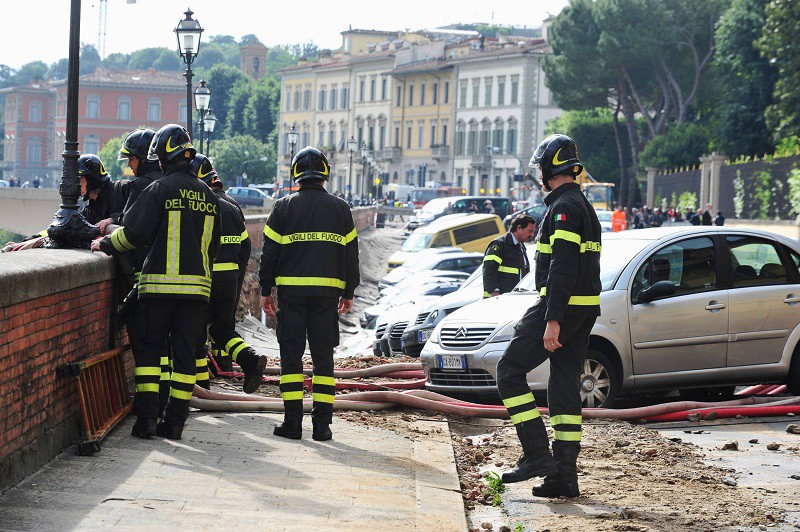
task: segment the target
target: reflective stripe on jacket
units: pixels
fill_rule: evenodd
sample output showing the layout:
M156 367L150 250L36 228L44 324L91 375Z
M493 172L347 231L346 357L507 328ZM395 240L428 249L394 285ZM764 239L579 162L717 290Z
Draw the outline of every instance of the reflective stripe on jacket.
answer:
M525 267L521 260L518 244L514 244L513 235L509 232L496 238L490 243L485 252L483 262L483 275L484 297L490 297L492 292L497 288L501 294L509 292L517 285L520 280Z

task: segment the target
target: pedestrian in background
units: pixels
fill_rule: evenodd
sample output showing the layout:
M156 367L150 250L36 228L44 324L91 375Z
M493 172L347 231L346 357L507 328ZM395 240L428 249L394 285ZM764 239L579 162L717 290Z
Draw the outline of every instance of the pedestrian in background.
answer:
M313 364L312 391L313 406L312 410L313 440L330 441L335 390L333 352L339 341L338 314L349 312L359 279L357 234L348 203L327 193L323 185L330 177L330 166L323 152L308 146L294 156L291 166L291 174L300 187L298 192L276 202L266 223L260 269L261 305L266 314L277 317L276 335L280 346L281 365L280 388L284 406L284 421L273 429L275 435L291 439L301 439L302 429L304 377L302 360L307 338ZM272 294L272 286L277 286L277 306Z
M708 226L712 226L712 213L711 215L712 208L712 204L707 204L702 214L701 221L703 225Z
M536 285L540 298L517 323L512 340L498 363L497 372L498 390L517 432L524 452L515 467L502 474L503 483L519 482L538 476L545 476L544 483L533 487L532 495L546 497L578 497L579 491L576 464L582 436L581 395L581 379L591 330L600 311L600 273L601 227L594 209L574 180L583 169L574 140L564 135L552 135L540 142L531 159L531 167L538 167L544 189L551 191L544 199L548 207L538 232L535 259ZM554 438L552 455L546 429L526 379L526 374L549 359L550 363L550 379L548 385L548 403Z
M714 221L714 225L717 226L724 226L725 218L722 213L722 212L718 210L717 215Z
M528 242L533 238L536 228L535 220L530 215L520 214L513 219L508 232L494 239L486 249L483 261L483 276L484 298L492 297L511 291L530 270L530 266L524 244Z

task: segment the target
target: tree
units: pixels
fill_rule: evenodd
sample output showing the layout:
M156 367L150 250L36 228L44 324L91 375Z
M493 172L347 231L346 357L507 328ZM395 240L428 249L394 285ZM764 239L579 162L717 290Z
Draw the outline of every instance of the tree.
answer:
M278 71L284 68L297 64L297 59L286 46L282 46L278 45L270 49L265 67L266 77L278 77Z
M128 64L130 60L130 55L121 53L112 53L107 56L103 62L103 66L109 69L114 70L122 70L128 68Z
M279 113L280 88L276 80L269 78L265 78L254 86L243 112L243 130L261 141L266 142L269 135L274 129Z
M48 70L47 77L52 80L63 80L67 78L68 74L68 58L63 58L51 64Z
M25 85L29 84L33 81L44 80L48 69L47 65L41 61L35 61L23 65L14 75L11 81L11 85Z
M122 178L124 169L127 165L127 161L118 161L118 155L126 134L110 139L101 149L98 155L107 171L113 180L117 180Z
M227 132L229 119L228 115L229 101L236 87L243 85L248 85L253 82L237 68L221 65L217 65L205 72L204 77L212 91L210 105L218 119L218 126Z
M152 64L152 67L160 71L179 71L185 68L182 58L175 51L164 48L159 50L160 51Z
M686 166L690 167L699 164L699 158L709 152L709 134L702 126L692 123L686 124L677 124L673 126L666 132L652 138L641 152L641 164L645 167L670 168Z
M715 59L720 75L720 84L725 87L716 106L719 118L716 136L721 150L733 158L744 155L771 153L773 145L772 136L766 125L765 110L772 102L772 94L777 76L777 71L759 51L756 45L765 23L765 7L769 0L736 0L721 18L716 31L717 50Z
M266 144L249 135L235 135L230 137L214 141L214 151L213 164L221 179L227 183L234 183L236 178L246 173L250 183L262 183L274 181L276 172L276 161L274 153L274 148L270 149Z
M767 4L765 12L765 24L758 44L762 53L778 71L778 75L773 92L773 103L767 108L766 121L776 139L800 134L800 71L800 56L797 52L800 32L800 4L795 0L772 0Z
M155 62L164 56L163 62L166 66L170 64L167 56L173 56L178 59L172 64L173 68L160 68L163 70L181 70L183 63L176 51L162 47L152 47L135 51L131 53L127 68L137 70L146 70L152 67L156 68Z
M244 112L251 97L252 93L252 83L238 85L234 87L229 97L226 115L227 119L224 124L224 135L231 136L245 134L250 134L251 132L245 128L244 119Z
M80 75L90 74L94 72L101 63L101 59L99 53L93 45L85 43L81 45L79 71Z

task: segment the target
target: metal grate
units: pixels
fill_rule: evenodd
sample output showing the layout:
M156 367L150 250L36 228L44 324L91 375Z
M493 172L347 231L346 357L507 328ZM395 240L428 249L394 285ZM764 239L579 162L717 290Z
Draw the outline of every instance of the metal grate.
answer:
M477 347L487 340L494 330L494 327L477 327L473 326L469 327L461 326L463 327L446 327L441 330L441 341L443 346L455 348L464 348Z
M377 327L375 336L377 339L381 339L386 331L386 329L388 324L383 324Z
M85 434L85 442L78 444L78 455L90 455L100 450L99 443L118 422L131 410L132 404L125 371L124 356L127 348L121 347L88 358L82 361L60 366L57 370L57 374L62 377L75 377L79 396Z
M449 372L438 369L432 369L429 378L430 383L435 385L454 386L496 386L496 382L490 373L485 370L479 369L469 369L465 372Z
M414 325L420 325L425 322L425 321L428 317L430 314L430 312L421 312L416 318Z
M398 322L393 325L390 331L389 336L391 340L399 341L402 337L403 332L408 325L407 321L402 322Z

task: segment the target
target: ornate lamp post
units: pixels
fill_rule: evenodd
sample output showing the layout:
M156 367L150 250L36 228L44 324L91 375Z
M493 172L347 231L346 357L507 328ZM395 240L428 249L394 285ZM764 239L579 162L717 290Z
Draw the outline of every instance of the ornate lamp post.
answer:
M367 159L369 154L369 150L365 142L362 142L362 145L360 149L360 153L362 161L362 175L359 181L359 188L362 206L364 202L367 174Z
M210 157L210 144L211 140L217 120L217 118L213 112L213 110L209 108L205 115L204 124L204 128L206 139L206 148L205 153L207 157Z
M47 231L52 241L50 246L63 248L74 247L88 248L92 239L100 234L99 229L87 221L78 210L77 200L81 192L81 187L77 173L77 161L79 157L78 144L79 61L80 51L80 24L81 0L71 0L69 43L65 147L62 153L63 163L61 181L59 187L61 199L60 208L55 214Z
M353 156L356 150L357 142L352 135L347 142L347 150L349 158L349 172L348 187L350 187L352 193L352 184Z
M203 30L198 21L192 18L193 13L188 7L185 13L185 19L180 20L177 27L174 30L177 37L180 54L187 67L185 73L187 88L187 96L186 100L187 108L187 131L192 132L192 114L191 110L192 92L192 83L193 73L191 65L198 53Z
M195 106L198 112L199 118L198 116L199 133L200 137L199 142L199 148L202 150L204 138L204 120L210 102L211 92L207 86L205 80L201 79L199 86L195 89L194 94Z

